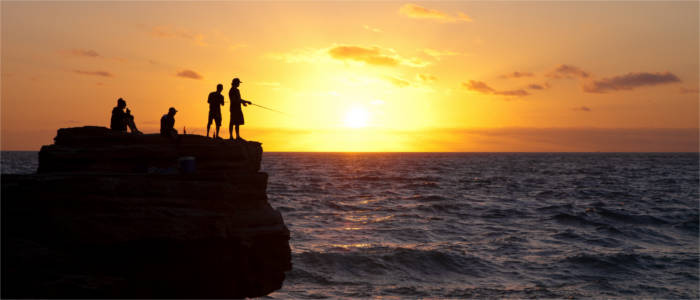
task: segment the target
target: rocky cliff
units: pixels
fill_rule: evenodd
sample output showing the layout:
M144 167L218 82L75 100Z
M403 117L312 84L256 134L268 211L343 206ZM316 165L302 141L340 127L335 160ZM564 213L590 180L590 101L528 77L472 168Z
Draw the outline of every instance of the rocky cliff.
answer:
M30 175L2 175L2 298L234 298L262 296L280 288L284 279L284 272L291 269L289 234L280 214L268 204L266 193L267 174L259 172L262 153L261 144L253 142L214 140L202 136L186 135L171 139L155 135L136 135L114 132L102 127L82 127L58 130L54 145L41 147L38 173ZM178 157L195 157L196 167L194 173L178 169Z

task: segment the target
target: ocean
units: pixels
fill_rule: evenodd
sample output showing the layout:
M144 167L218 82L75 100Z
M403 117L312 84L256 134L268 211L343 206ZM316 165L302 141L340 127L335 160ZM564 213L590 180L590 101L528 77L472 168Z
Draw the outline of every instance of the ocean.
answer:
M281 212L290 231L293 269L288 274L282 289L270 294L268 298L394 298L677 298L699 299L699 162L697 153L296 153L264 153L262 170L269 174L268 195L270 204ZM2 152L2 173L32 173L37 167L37 152Z

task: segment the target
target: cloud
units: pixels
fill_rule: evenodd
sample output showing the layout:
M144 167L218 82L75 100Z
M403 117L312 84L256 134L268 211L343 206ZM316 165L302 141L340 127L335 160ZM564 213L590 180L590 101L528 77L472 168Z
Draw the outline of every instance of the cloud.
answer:
M356 46L336 46L328 50L328 54L333 58L340 60L352 60L366 63L371 65L384 66L395 66L399 64L399 60L393 57L382 54L380 48L376 47L368 48Z
M568 65L562 64L546 75L547 77L559 79L560 78L572 79L573 78L586 78L590 77L590 74L575 66Z
M383 77L388 81L394 85L398 87L406 87L411 85L412 84L408 81L397 77L388 76Z
M681 82L680 78L669 72L657 73L640 72L642 73L630 73L623 75L592 81L584 85L584 91L591 93L604 93L609 91L630 90L640 87L674 83Z
M534 75L533 73L529 72L522 72L517 71L507 74L501 75L500 78L514 78L529 77L533 77Z
M415 4L406 4L401 6L399 10L399 14L411 18L420 19L431 20L443 23L471 22L472 22L472 19L462 12L458 12L456 16L452 16L448 14L438 10L426 8Z
M377 28L372 27L368 25L363 25L363 27L364 29L375 33L379 33L383 32L383 31Z
M422 50L423 53L439 61L442 57L447 56L455 56L460 54L458 53L453 51L445 50L439 50L427 48Z
M546 89L550 87L549 83L545 83L543 84L529 84L527 87L527 88L535 90L541 90Z
M588 107L584 106L582 106L580 107L575 108L572 110L579 111L588 112L592 111L592 109Z
M328 63L334 61L351 62L375 66L389 67L393 67L401 65L418 68L430 65L431 63L416 57L403 57L396 53L396 51L390 48L384 48L376 46L340 45L334 45L329 47L317 49L307 48L294 50L283 53L270 53L266 54L267 58L282 60L288 63L297 63L301 62L312 63Z
M176 76L193 79L202 79L203 77L199 74L194 71L186 69L177 73Z
M96 76L109 77L113 77L113 74L110 73L106 71L95 71L77 70L73 70L73 72L78 74L85 75Z
M100 55L100 54L94 50L86 49L73 49L65 51L67 54L80 57L87 57L92 58L101 56Z
M178 38L182 39L189 40L200 46L207 46L207 43L204 42L205 36L201 34L192 33L186 30L177 28L172 28L168 26L154 26L149 31L150 35L155 37L162 38Z
M521 97L531 95L523 89L510 90L500 91L494 89L487 85L486 83L478 81L471 80L466 83L462 83L462 86L469 90L477 92L484 94L489 94L505 96L512 96Z
M530 93L529 93L523 89L517 89L517 90L497 91L493 94L507 96L516 96L521 97L530 95Z
M431 82L437 80L437 77L433 75L429 74L417 74L417 79L424 82Z
M699 92L699 90L697 88L693 89L692 88L690 89L682 87L680 89L680 93L683 94L698 94Z
M495 92L495 90L487 85L486 83L478 81L471 80L467 83L462 83L462 86L469 90L478 92L484 94L490 94Z

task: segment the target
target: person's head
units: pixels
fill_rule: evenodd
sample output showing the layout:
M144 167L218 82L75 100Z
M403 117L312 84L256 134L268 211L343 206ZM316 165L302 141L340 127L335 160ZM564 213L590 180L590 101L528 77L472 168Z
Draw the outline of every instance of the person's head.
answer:
M174 116L177 112L177 111L174 107L170 107L168 113L169 115Z
M118 107L122 109L126 107L126 101L121 98L119 98L117 102L117 107Z
M218 84L217 87L217 92L221 92L223 90L223 86L222 84Z
M241 82L239 78L234 78L232 81L232 86L237 87L239 86Z

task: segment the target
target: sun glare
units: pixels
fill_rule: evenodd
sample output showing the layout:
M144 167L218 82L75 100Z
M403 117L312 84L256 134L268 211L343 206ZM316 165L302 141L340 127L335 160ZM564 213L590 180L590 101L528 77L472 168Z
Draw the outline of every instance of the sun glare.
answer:
M363 109L359 108L353 108L347 112L345 118L345 127L356 128L366 127L368 121L369 115L367 111Z

